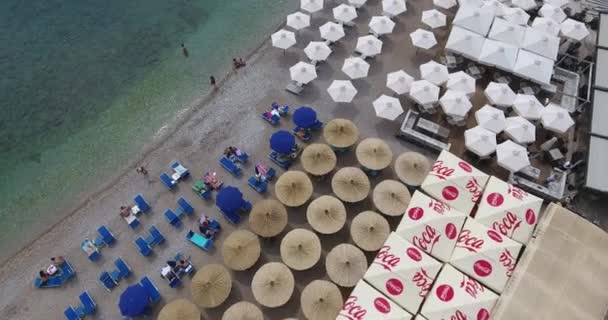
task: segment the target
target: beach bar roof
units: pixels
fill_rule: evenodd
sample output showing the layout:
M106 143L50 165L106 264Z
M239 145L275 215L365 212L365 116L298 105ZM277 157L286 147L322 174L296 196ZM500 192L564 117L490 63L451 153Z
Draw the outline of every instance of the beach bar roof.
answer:
M545 84L549 84L553 73L554 61L534 53L524 50L519 50L519 52L513 72L518 75L537 83Z
M458 11L453 21L453 24L469 30L473 32L477 33L483 36L487 35L489 31L495 16L495 9L491 6L487 6L481 8L461 7Z
M494 66L505 71L512 72L515 66L519 49L515 46L503 42L487 39L485 41L479 57L479 62L490 66Z
M558 52L560 39L558 37L545 33L537 29L533 28L526 28L522 45L522 48L550 59L552 60L556 60Z
M478 60L484 43L485 39L482 35L457 26L453 26L445 47L447 50L464 56L473 60Z
M495 40L504 42L512 45L517 47L521 46L523 41L525 32L525 28L521 26L503 19L496 18L493 23L489 33L488 38Z

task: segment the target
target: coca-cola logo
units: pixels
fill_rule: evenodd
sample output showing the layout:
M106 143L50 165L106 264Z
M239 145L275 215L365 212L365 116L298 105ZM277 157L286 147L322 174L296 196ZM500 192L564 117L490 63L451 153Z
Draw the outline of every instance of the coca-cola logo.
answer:
M511 276L515 268L516 264L515 258L514 258L509 250L505 249L504 249L499 258L499 261L505 269L506 271L506 276L509 277Z
M408 210L408 216L413 220L419 220L424 215L424 211L422 208L418 207L413 207Z
M504 202L504 197L499 193L495 192L489 194L486 199L487 202L490 206L497 207L501 206Z
M442 202L432 199L431 199L429 203L429 208L431 208L437 213L441 215L443 215L445 212L450 210L449 206L448 206Z
M500 234L493 230L488 230L487 233L488 236L493 240L498 243L502 243L503 241L502 236L501 238Z
M512 237L515 232L521 225L521 220L515 215L508 210L504 217L503 217L498 221L494 221L492 224L492 229L499 232L501 234L508 237ZM496 242L502 242L502 239L497 240L493 238ZM489 233L487 234L492 237Z
M485 290L481 284L473 279L463 274L463 278L460 284L461 289L463 287L465 292L475 299L477 298L478 293L482 292L486 291Z
M484 240L471 235L471 230L463 229L458 237L456 247L463 248L471 252L476 253L482 248L484 244Z
M431 286L433 282L433 278L430 277L424 268L420 268L420 271L417 271L414 275L412 279L414 283L419 289L419 296L423 298L425 297L431 288Z
M434 247L436 243L440 240L440 236L436 230L432 226L426 225L420 236L416 235L412 237L412 243L422 250L428 253L432 253Z
M518 200L523 201L524 198L528 196L528 193L521 189L509 184L508 191L509 194L513 197Z
M437 160L433 165L429 174L433 175L442 180L446 180L454 173L454 169L446 166L444 166L444 162L441 160Z
M460 168L461 168L465 171L469 173L473 172L472 171L472 168L468 163L464 162L460 161L462 162L458 162L460 163L458 164Z
M456 227L453 223L447 223L445 227L445 234L448 239L452 240L456 238L458 231Z
M459 192L457 188L453 186L447 186L443 188L442 193L443 198L449 201L452 201L459 197Z
M400 295L403 291L404 287L402 282L395 278L393 278L386 281L385 286L388 293L394 296Z
M491 274L492 272L492 266L488 261L481 259L483 260L477 260L473 265L473 269L476 274L481 277L485 277Z
M390 304L388 300L382 297L379 297L374 300L374 306L378 312L386 314L390 312L391 308Z
M381 248L376 257L374 261L375 264L379 264L380 265L385 269L389 271L390 271L398 265L400 261L399 257L391 253L391 247L387 245L386 245Z
M482 186L479 183L476 178L473 178L469 179L466 185L466 187L468 191L471 195L471 202L474 203L478 203L481 197L483 190Z
M454 289L449 285L445 284L437 287L436 292L438 299L444 302L448 302L452 300L454 296Z
M454 314L450 316L449 320L467 320L467 316L461 311L460 310L456 310Z
M351 295L346 301L343 306L340 312L340 316L341 316L349 320L363 320L368 311L364 307L357 304L358 298L357 296L353 296Z
M422 260L422 256L420 252L415 248L413 247L411 247L406 250L406 252L407 256L411 258L413 260L417 262L421 261Z
M536 222L536 215L533 209L527 209L526 212L525 216L526 222L530 225L534 225Z
M482 308L478 311L477 316L477 320L489 320L490 318L490 314L488 310L484 308Z

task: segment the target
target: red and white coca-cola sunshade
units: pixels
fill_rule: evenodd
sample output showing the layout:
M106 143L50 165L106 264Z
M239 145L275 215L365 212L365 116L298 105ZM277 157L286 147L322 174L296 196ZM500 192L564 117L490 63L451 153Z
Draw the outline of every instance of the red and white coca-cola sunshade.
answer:
M543 200L499 179L495 177L491 177L486 186L485 191L479 204L475 217L477 221L493 229L503 235L519 242L525 245L529 240L536 224Z
M420 312L427 320L442 320L446 319L463 320L489 320L491 312L498 298L496 294L472 278L462 273L451 266L446 264L439 274L431 290L424 303Z
M384 245L380 250L363 278L371 285L397 303L407 311L411 313L417 313L424 298L431 288L432 284L442 265L441 263L399 236L395 233L391 233L387 239Z
M350 295L346 300L336 319L337 320L377 320L381 319L386 320L410 320L413 316L368 284L364 280L360 280Z
M403 238L412 243L422 250L439 260L445 262L449 260L452 254L460 230L467 216L443 203L428 196L420 191L416 191L411 198L408 208L395 232Z
M450 264L497 292L501 293L514 270L516 265L516 260L522 247L521 244L509 238L502 236L497 232L479 223L474 219L468 218L461 230L454 251L450 260Z
M423 190L433 197L468 215L482 195L484 187L489 177L488 175L477 169L465 161L457 157L448 151L443 150L433 165L429 173L421 186Z

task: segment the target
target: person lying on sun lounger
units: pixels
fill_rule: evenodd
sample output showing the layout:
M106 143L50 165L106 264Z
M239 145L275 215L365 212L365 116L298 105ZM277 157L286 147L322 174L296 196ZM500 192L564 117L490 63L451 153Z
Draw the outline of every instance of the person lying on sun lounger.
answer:
M50 277L50 275L44 271L42 270L39 271L39 276L41 280L41 285L45 285L48 281Z
M203 178L203 182L207 185L213 189L217 189L222 186L221 185L220 181L218 180L216 172L211 172L213 173L207 172L206 172Z
M57 256L55 257L51 257L50 259L52 264L58 268L65 263L65 260L63 256Z
M124 218L128 217L132 214L131 210L131 206L121 206L120 209L120 216L124 217Z

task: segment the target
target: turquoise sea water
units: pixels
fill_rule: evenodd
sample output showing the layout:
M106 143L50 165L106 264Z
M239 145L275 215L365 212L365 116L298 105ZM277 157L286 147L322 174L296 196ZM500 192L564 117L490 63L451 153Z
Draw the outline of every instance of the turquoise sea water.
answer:
M80 191L92 189L139 153L143 144L150 141L155 132L198 96L207 92L209 74L223 75L230 66L232 56L241 56L261 42L296 5L293 0L158 0L102 1L80 0L0 0L0 260L7 257L63 216ZM180 45L183 41L191 54L187 59L182 56Z

